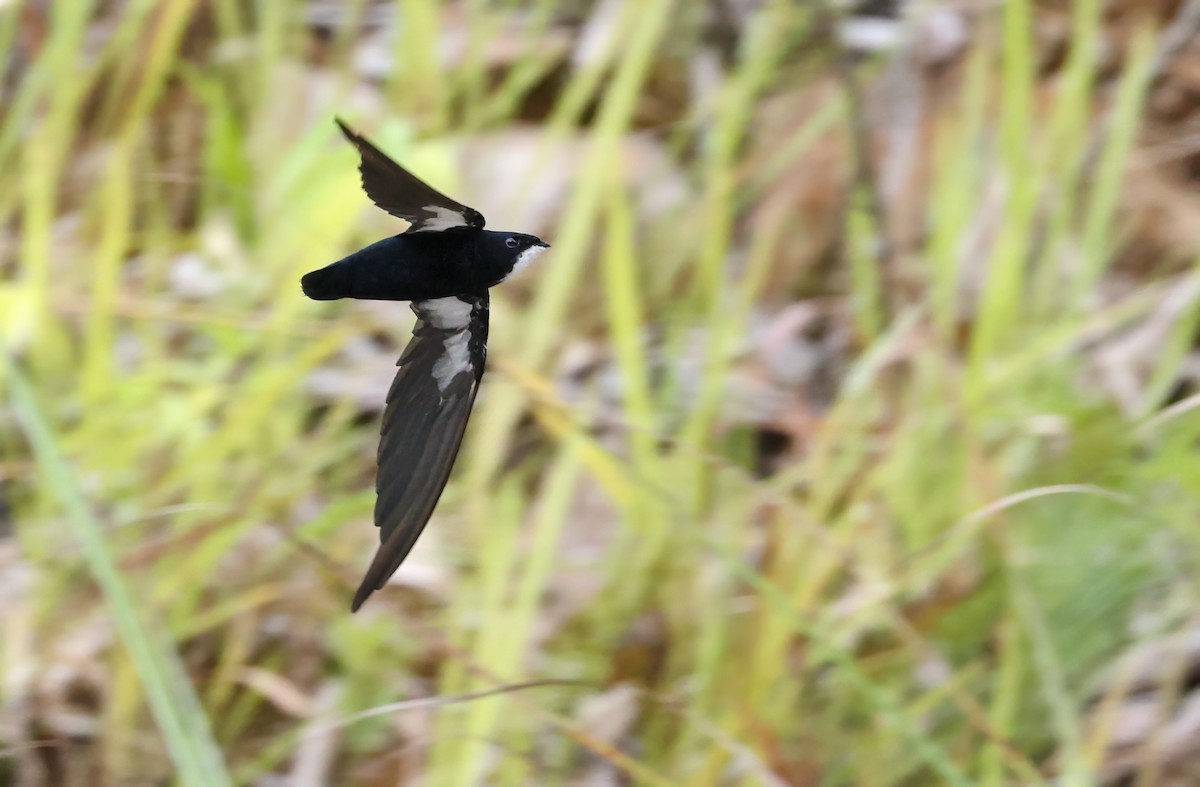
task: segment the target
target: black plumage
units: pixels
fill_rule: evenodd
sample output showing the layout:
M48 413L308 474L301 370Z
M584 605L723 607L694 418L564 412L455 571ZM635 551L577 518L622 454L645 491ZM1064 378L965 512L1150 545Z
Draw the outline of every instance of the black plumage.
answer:
M410 301L418 320L411 340L398 362L399 369L388 394L378 453L375 522L380 531L381 545L351 605L355 612L372 592L382 587L405 559L435 508L453 466L484 371L487 352L489 288L520 271L549 246L533 235L483 230L486 221L479 212L449 198L424 183L338 120L338 126L360 152L363 189L377 206L412 224L405 233L381 240L301 279L305 295L319 301L348 298Z

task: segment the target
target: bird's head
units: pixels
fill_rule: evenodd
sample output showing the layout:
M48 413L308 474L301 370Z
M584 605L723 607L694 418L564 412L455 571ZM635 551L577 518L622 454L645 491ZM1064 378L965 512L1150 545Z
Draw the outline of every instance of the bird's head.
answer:
M485 232L482 239L483 251L486 257L495 260L503 260L505 272L499 281L506 281L519 274L526 268L542 253L549 248L549 244L537 237L529 234L502 232Z

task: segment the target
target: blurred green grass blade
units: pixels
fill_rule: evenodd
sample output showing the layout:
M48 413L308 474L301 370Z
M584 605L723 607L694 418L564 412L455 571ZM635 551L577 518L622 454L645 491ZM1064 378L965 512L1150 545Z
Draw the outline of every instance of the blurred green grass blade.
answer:
M1002 6L1002 71L1004 91L1000 132L1000 142L1006 161L1010 164L1027 160L1029 152L1029 144L1034 131L1034 115L1033 98L1036 74L1036 61L1032 38L1034 32L1030 0L1011 0Z
M552 135L564 135L578 124L589 103L595 99L602 82L613 67L613 63L621 52L621 43L627 39L637 19L633 5L628 3L619 10L619 16L612 25L609 34L598 44L594 45L589 57L583 59L581 66L560 95L546 124ZM603 96L606 101L611 100L612 87Z
M885 317L883 309L884 299L882 277L879 269L879 256L874 249L882 240L885 228L876 226L868 207L870 196L862 187L853 189L846 219L847 243L846 253L849 259L853 307L852 314L859 334L868 340L877 337L883 328Z
M605 246L601 265L610 335L622 381L624 416L627 424L633 426L630 437L639 463L651 459L653 419L645 338L643 334L645 319L640 294L642 290L635 249L629 196L617 181L616 173L610 171L607 179L606 199Z
M1114 230L1113 220L1125 181L1125 171L1142 119L1142 109L1154 70L1156 38L1150 28L1142 26L1137 29L1108 119L1107 135L1089 191L1090 196L1084 225L1082 263L1075 290L1076 303L1083 306L1114 256L1113 249Z
M628 463L635 478L660 480L667 471L656 447L654 410L652 404L644 313L633 233L633 222L628 196L610 172L606 189L604 245L601 268L606 296L605 300L609 335L621 382L623 419L628 428ZM630 567L628 580L613 588L612 593L625 602L614 604L618 610L635 608L642 596L647 579L655 574L653 570L671 533L666 525L672 520L655 495L646 493L640 487L622 509L623 531L622 547L628 546L636 551L632 557L622 549L615 550L615 563L623 563Z
M151 24L153 33L142 57L137 59L137 84L129 106L122 114L122 124L126 129L135 126L145 117L153 111L154 103L160 98L174 69L181 40L186 34L198 0L171 0L167 2L147 3L155 15Z
M1063 280L1072 276L1064 271L1063 259L1073 259L1078 242L1075 232L1075 223L1080 212L1078 204L1083 195L1079 180L1090 177L1088 147L1079 142L1088 138L1096 83L1096 70L1101 62L1099 47L1104 33L1100 30L1101 4L1095 0L1080 0L1072 9L1072 31L1069 50L1048 113L1042 183L1037 193L1043 204L1039 217L1039 238L1031 243L1033 254L1029 279L1025 286L1030 296L1025 308L1026 318L1036 317L1048 323L1074 315L1072 309L1062 307Z
M39 410L34 392L10 355L6 351L3 355L3 367L14 410L34 450L38 464L55 493L92 573L103 593L114 623L133 663L182 784L192 787L220 787L233 784L203 711L177 652L145 623L108 547L100 524L90 510L67 463L59 451L52 431Z
M986 279L981 293L978 314L971 337L970 364L974 379L999 354L1009 347L1013 336L1021 329L1022 288L1028 266L1042 173L1031 150L1040 151L1044 148L1032 146L1036 126L1033 102L1036 74L1029 0L1012 0L1003 5L1002 98L999 138L1005 203L1001 213L996 241L987 261Z
M929 225L930 289L929 296L931 315L944 341L952 341L960 318L959 293L967 236L986 203L979 195L982 166L979 148L987 115L986 101L991 83L991 49L982 45L970 53L965 67L964 86L960 100L961 108L938 131L933 150L934 177L930 189L931 220Z
M134 196L131 175L132 146L127 143L117 143L111 153L102 187L97 192L100 234L93 260L94 271L82 365L81 397L90 404L98 403L108 387L116 381L112 373L113 351L116 341L114 310L122 275L122 266L130 246Z
M719 310L724 304L722 299L727 283L728 271L725 265L735 216L738 152L747 133L754 110L754 100L767 82L780 55L793 10L788 3L774 2L751 20L736 71L723 87L717 99L718 104L713 127L704 140L704 232L696 265L701 287L696 288L696 295L705 299L713 310Z
M1072 31L1069 50L1050 111L1049 130L1049 144L1056 157L1048 163L1057 170L1059 180L1055 185L1070 193L1076 172L1086 156L1086 146L1080 147L1079 140L1087 137L1090 109L1096 77L1095 72L1102 60L1100 51L1104 32L1100 29L1102 5L1098 0L1077 0L1072 7Z
M704 228L697 252L696 281L688 294L705 313L707 335L703 347L701 387L679 435L701 453L707 450L713 423L718 416L734 345L751 304L730 281L729 258L732 230L737 213L738 153L750 127L756 98L764 88L781 53L796 12L790 3L774 2L753 19L739 57L737 68L721 92L714 127L705 140L703 171L705 190L703 200ZM773 250L755 243L748 276L736 284L750 292L756 289L761 264L764 268ZM702 489L705 484L694 476L687 488ZM694 463L690 471L698 471L702 465ZM803 136L806 128L797 129L798 136Z
M57 206L56 190L53 185L57 179L57 160L52 143L49 139L39 136L28 140L21 156L22 198L19 255L21 273L18 286L24 291L18 294L24 306L22 322L8 325L9 341L18 346L27 339L52 323L45 313L48 309L52 258L51 233Z
M988 721L994 731L1004 740L1012 740L1016 727L1026 655L1017 626L1010 618L1001 621L997 628L996 644L998 665L989 708ZM980 783L982 787L1000 786L1010 783L1005 780L1003 768L1004 754L997 745L987 745L981 752L979 759Z
M406 108L411 113L425 116L431 130L440 131L447 125L451 93L440 60L438 48L443 22L439 0L395 0L393 5L398 18L404 21L395 31L393 68L388 81L387 92L394 105Z

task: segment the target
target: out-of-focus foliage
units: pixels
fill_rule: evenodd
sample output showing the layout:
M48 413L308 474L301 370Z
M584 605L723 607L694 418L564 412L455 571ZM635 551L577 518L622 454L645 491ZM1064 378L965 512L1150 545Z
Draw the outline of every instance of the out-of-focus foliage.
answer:
M1193 784L1199 776L1200 450L1198 316L1200 2L801 2L778 0L455 0L0 2L0 622L0 784L686 785ZM401 227L360 193L353 151L337 136L336 113L413 169L501 226L542 235L554 245L533 274L494 293L490 369L455 475L421 543L389 587L351 617L348 596L369 559L377 416L412 317L398 303L310 303L299 294L298 276Z

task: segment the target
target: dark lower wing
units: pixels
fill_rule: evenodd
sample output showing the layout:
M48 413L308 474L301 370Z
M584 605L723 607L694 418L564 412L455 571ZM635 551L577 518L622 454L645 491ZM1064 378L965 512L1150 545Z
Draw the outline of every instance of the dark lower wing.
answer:
M413 337L398 362L399 368L387 398L378 453L376 524L380 531L381 545L354 598L351 609L355 612L372 592L382 587L405 559L434 510L455 461L485 366L489 300L487 293L476 296L459 296L412 303L418 318Z

